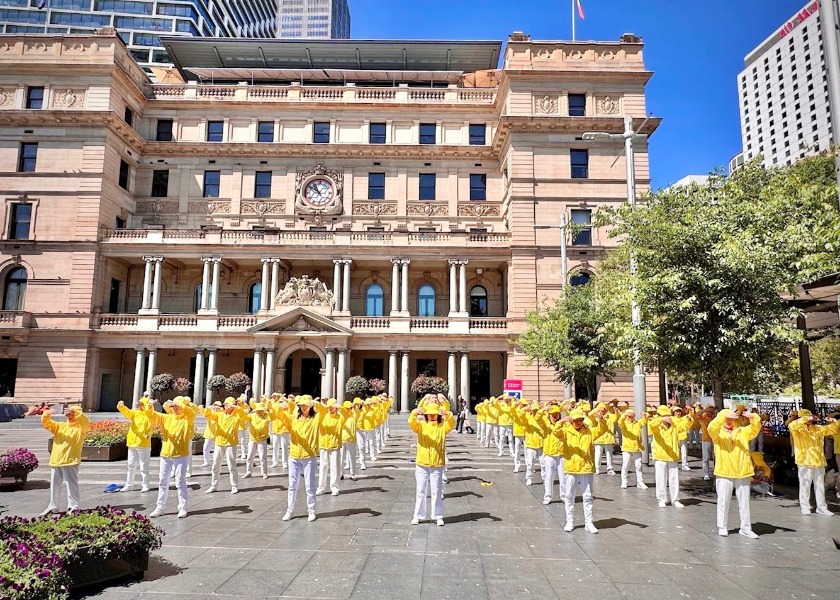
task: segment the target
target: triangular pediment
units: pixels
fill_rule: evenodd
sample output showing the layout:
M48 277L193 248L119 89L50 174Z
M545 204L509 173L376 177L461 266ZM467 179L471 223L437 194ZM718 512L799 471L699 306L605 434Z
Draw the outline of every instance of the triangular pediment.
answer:
M300 307L289 307L286 311L256 325L249 329L247 333L268 333L305 334L352 335L352 331L338 324L330 318L307 309Z

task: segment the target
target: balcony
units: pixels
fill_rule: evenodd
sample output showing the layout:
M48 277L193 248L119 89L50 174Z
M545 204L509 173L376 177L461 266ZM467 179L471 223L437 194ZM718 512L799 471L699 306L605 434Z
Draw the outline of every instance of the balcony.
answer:
M0 312L0 331L4 336L8 336L20 343L25 343L28 339L30 329L33 327L33 320L32 313L23 311L10 311L4 310Z

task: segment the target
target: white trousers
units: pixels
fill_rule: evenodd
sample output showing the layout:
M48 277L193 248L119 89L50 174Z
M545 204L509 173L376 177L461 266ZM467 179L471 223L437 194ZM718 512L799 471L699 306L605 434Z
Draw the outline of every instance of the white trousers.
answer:
M670 490L670 500L672 504L679 499L679 471L677 462L669 462L657 460L655 462L656 496L658 501L668 501L668 490Z
M535 459L539 460L541 474L543 473L542 458L542 448L535 449L526 447L525 451L526 479L532 479L533 477Z
M514 441L514 449L513 460L515 469L519 469L521 464L520 455L524 446L524 436L515 436Z
M211 476L211 486L216 487L218 483L221 471L221 464L224 457L228 468L231 488L238 488L238 474L236 462L236 446L222 446L216 445L214 449Z
M261 475L266 475L268 466L267 455L267 440L263 440L261 441L250 441L246 461L246 475L251 473L253 457L256 451L260 468Z
M289 470L289 482L287 499L288 503L288 512L293 514L295 507L298 488L301 474L303 474L306 491L307 504L308 512L314 515L316 502L315 472L317 459L313 457L304 459L289 458L288 466Z
M415 505L414 518L419 519L425 519L427 512L427 495L431 486L432 510L432 519L443 518L443 500L442 479L444 467L429 467L415 466L416 486L416 501Z
M799 490L799 496L801 511L810 511L811 486L813 485L817 509L828 510L825 495L825 467L814 468L798 466Z
M290 442L290 433L283 433L281 434L271 433L272 447L272 464L278 464L278 454L280 463L283 467L287 466L289 444Z
M564 460L562 456L543 455L542 459L544 470L544 500L551 500L553 496L553 487L555 478L559 479L559 498L564 501L566 493L565 485Z
M482 441L484 436L485 427L485 423L482 421L477 421L476 430L476 436L479 441Z
M710 476L710 461L713 456L713 443L704 441L701 443L702 461L703 474L705 478L706 477Z
M627 484L628 474L630 462L633 459L636 476L637 486L643 482L642 463L642 456L641 452L630 452L624 451L622 453L621 484L625 487Z
M244 430L239 430L238 432L239 450L240 458L245 458L246 456L249 438L248 430L246 429Z
M368 451L371 461L375 461L376 454L375 437L374 430L359 430L358 432L362 438L362 446L359 448L360 460L363 460L363 455Z
M67 497L68 511L78 509L80 504L80 495L78 477L79 465L56 467L51 467L50 496L49 509L54 511L58 509L59 505L59 498L62 484L66 485Z
M680 440L679 445L681 454L681 458L682 466L684 467L688 466L687 459L688 440Z
M503 448L506 439L509 447L510 456L513 457L514 453L514 448L513 429L512 425L500 425L497 445L500 456L503 452Z
M592 491L593 475L569 474L565 474L565 495L564 500L566 516L566 523L574 523L574 509L577 487L579 486L581 490L584 514L584 519L586 524L593 523L593 498Z
M358 445L354 442L344 442L342 446L340 462L342 467L342 475L345 470L349 470L351 476L355 477L355 465Z
M366 468L365 461L365 452L366 444L365 437L362 430L357 430L357 435L356 450L358 463L361 469Z
M606 463L608 472L613 470L613 458L614 444L595 444L595 472L597 475L600 471L601 456L605 454L606 456Z
M211 464L212 459L212 455L215 447L215 443L214 439L205 439L203 446L203 466L207 466Z
M160 457L159 483L157 503L157 508L163 510L167 503L169 492L169 487L168 483L171 474L174 470L175 476L175 481L178 497L178 510L185 509L188 497L188 490L186 482L186 471L188 463L188 457L170 458Z
M484 442L485 447L489 447L491 442L496 443L498 426L496 424L488 423L486 427Z
M320 449L320 456L318 485L318 489L321 490L325 489L327 474L329 469L329 486L332 491L338 491L339 464L340 460L340 449Z
M127 470L126 485L131 486L133 485L137 468L139 466L141 481L142 488L148 488L149 484L149 470L151 451L150 447L141 448L137 447L128 447L128 453Z
M727 478L718 476L716 479L717 503L717 527L720 529L727 529L729 506L731 501L733 490L737 499L740 517L740 529L744 531L751 531L750 508L750 478Z

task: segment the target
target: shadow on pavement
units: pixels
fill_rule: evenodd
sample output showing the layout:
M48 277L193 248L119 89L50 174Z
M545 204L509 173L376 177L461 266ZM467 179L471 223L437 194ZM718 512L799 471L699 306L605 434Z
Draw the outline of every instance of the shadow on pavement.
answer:
M473 512L471 513L467 513L450 517L445 517L445 522L448 524L453 524L467 522L473 522L485 519L491 520L495 522L501 522L503 519L486 512Z
M610 518L593 522L598 529L614 529L626 525L631 525L640 529L644 529L649 527L648 525L641 523L634 522L619 518Z
M709 500L704 500L696 498L685 498L680 500L685 506L697 506L703 504L717 504Z
M341 495L357 493L372 492L379 492L386 493L389 491L381 487L368 487L366 488L359 488L349 489L341 491Z
M761 522L757 522L753 524L752 529L756 534L761 535L769 535L778 532L797 532L797 530Z
M127 589L129 585L138 581L155 581L163 578L177 575L183 572L184 569L165 559L154 555L149 556L149 563L148 568L143 576L139 577L136 576L123 578L121 585L114 582L110 582L83 588L70 594L70 599L84 598L97 595L106 591L118 591L122 589Z
M249 506L226 506L224 507L220 507L209 509L189 510L189 516L221 514L232 512L238 512L244 514L249 514L254 512Z
M473 496L477 498L483 498L484 496L472 491L463 491L459 492L455 492L447 494L444 494L444 498L448 499L453 498L459 498L469 496Z
M387 475L379 475L371 476L361 475L357 475L357 480L362 480L366 481L379 479L394 480L394 477Z
M382 515L382 513L368 508L360 508L356 509L346 509L334 511L322 512L317 512L318 519L337 517L344 517L364 514L368 514L372 517L377 517Z
M448 478L450 482L454 482L465 481L474 480L479 481L482 479L476 476L461 476L459 477L450 477Z
M265 486L253 487L241 487L239 492L255 492L270 491L274 490L279 491L286 491L289 489L285 486L279 485L263 485Z

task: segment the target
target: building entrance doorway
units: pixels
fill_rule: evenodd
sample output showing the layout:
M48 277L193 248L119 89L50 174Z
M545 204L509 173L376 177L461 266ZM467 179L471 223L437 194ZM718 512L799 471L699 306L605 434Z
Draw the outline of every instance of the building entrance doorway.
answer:
M484 398L490 397L490 360L470 360L470 392L471 398L467 399L472 408ZM475 403L471 400L475 397Z
M285 365L285 393L302 394L307 394L318 398L321 394L321 385L322 379L321 375L322 363L316 353L310 350L298 350L287 359Z

